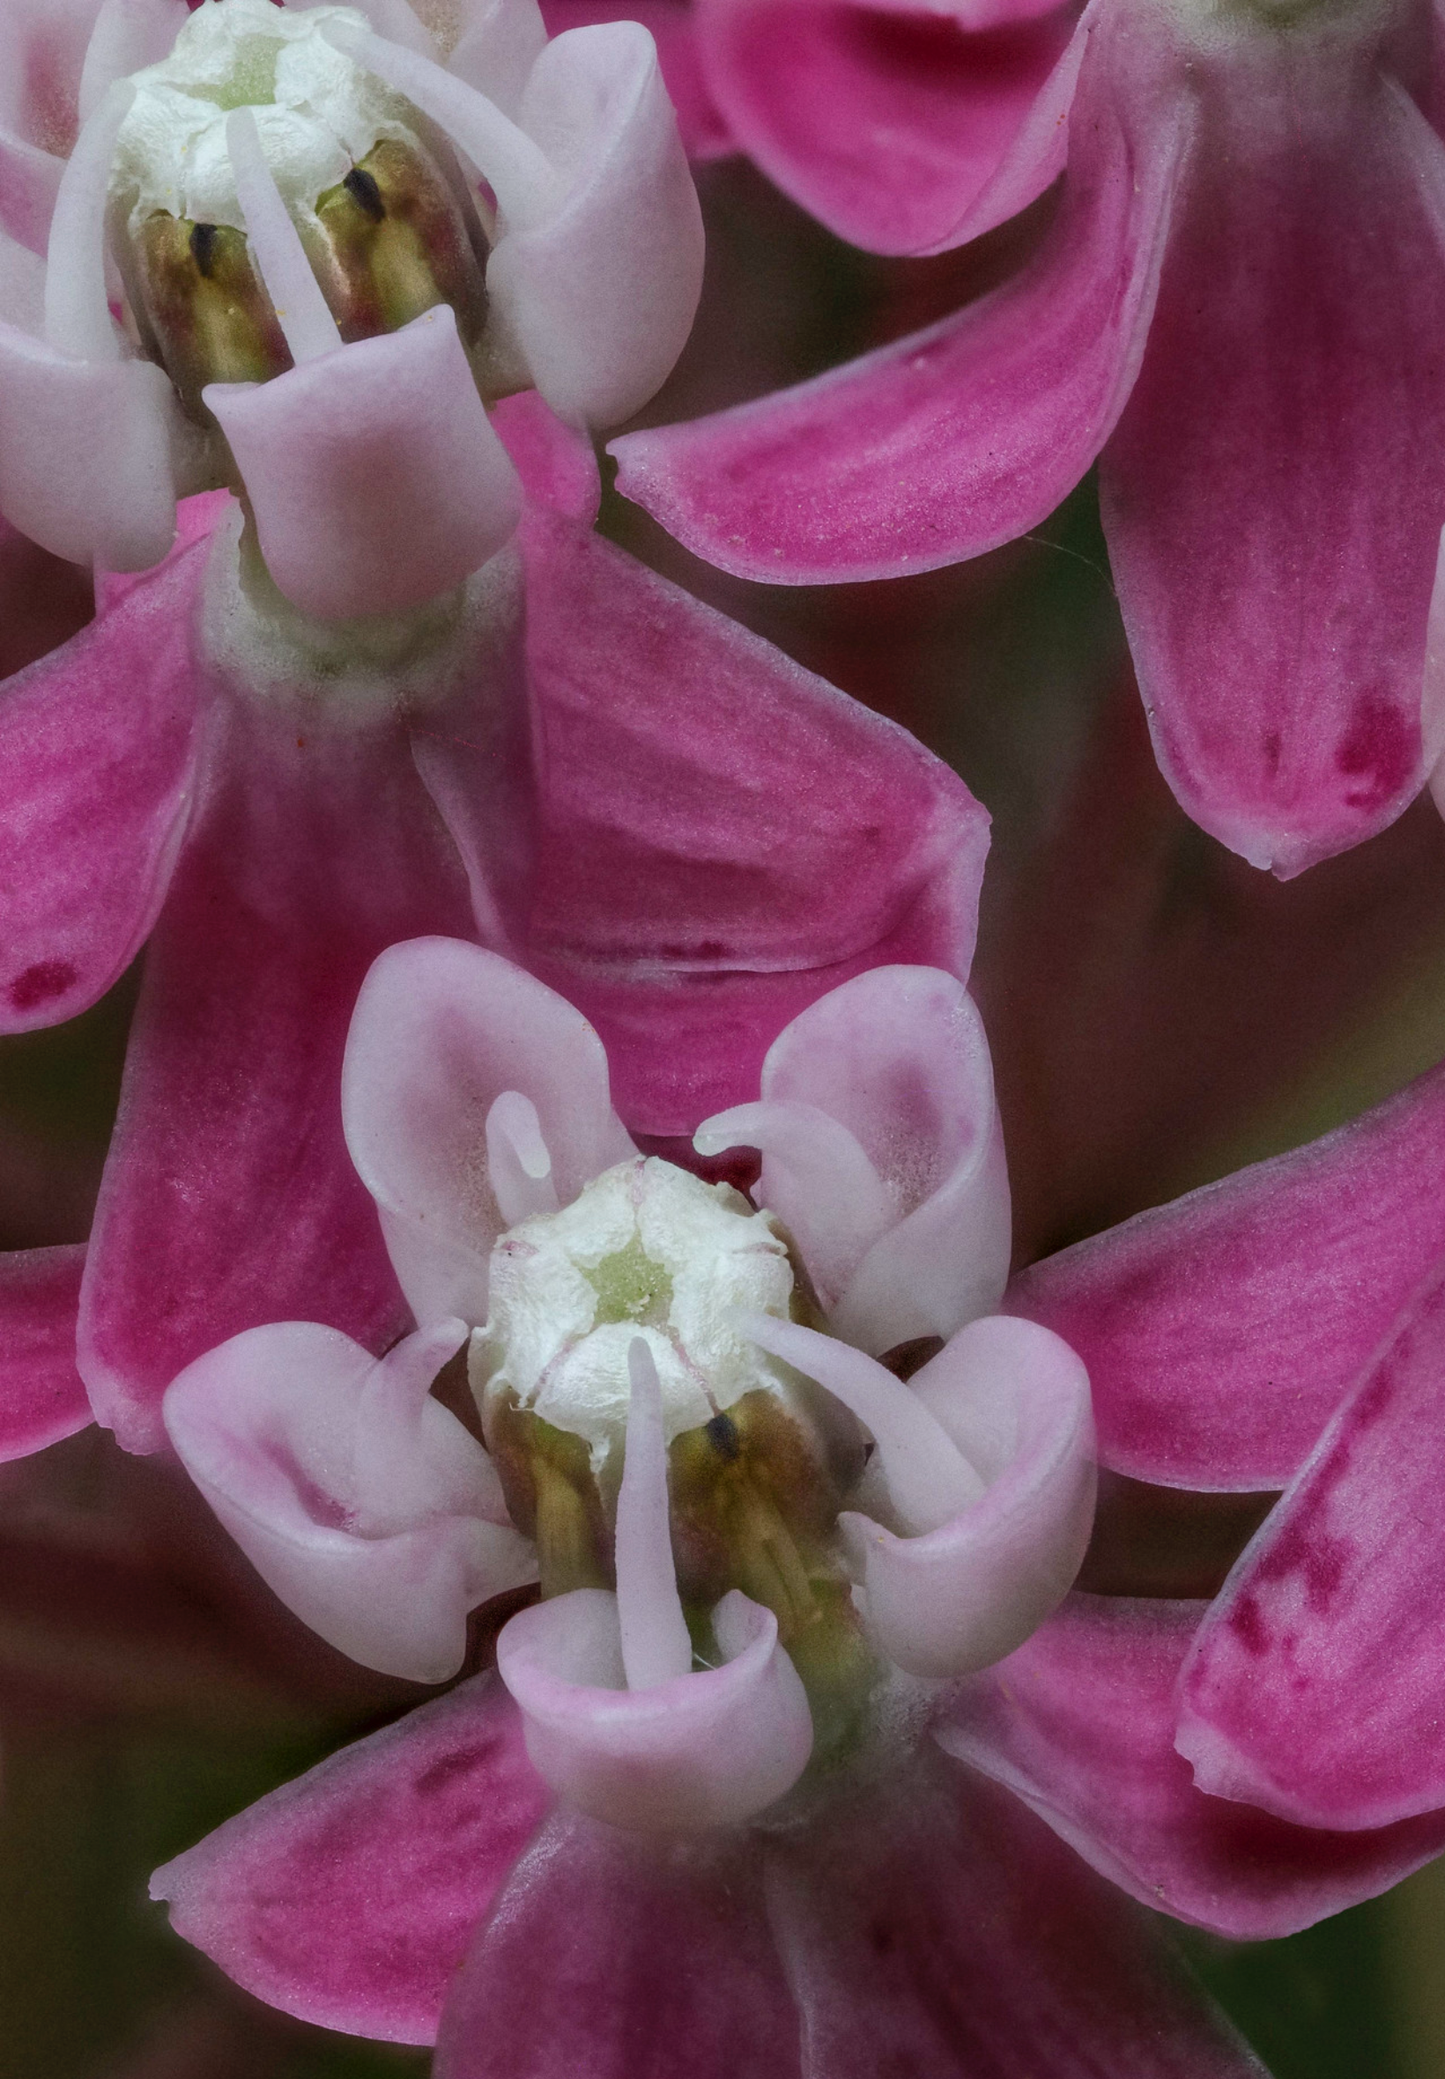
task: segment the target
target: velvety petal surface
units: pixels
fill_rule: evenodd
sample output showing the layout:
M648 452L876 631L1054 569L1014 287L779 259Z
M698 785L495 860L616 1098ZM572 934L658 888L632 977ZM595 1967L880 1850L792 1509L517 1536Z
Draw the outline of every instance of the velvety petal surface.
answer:
M203 545L176 557L58 650L0 686L0 767L5 773L5 807L0 819L0 1029L12 1032L57 1023L85 1009L121 974L148 933L164 895L193 800L200 722L187 634L205 554Z
M13 0L0 20L0 226L38 253L43 253L61 171L78 129L80 86L86 50L101 0Z
M1437 1814L1376 1831L1343 1832L1289 1824L1252 1804L1204 1794L1174 1744L1179 1676L1207 1604L1076 1595L1006 1662L952 1691L935 1727L943 1748L1016 1793L1104 1876L1148 1905L1240 1941L1284 1936L1389 1887L1445 1847L1445 1817Z
M1178 211L1140 380L1101 465L1101 495L1115 581L1161 766L1188 814L1247 859L1287 876L1380 830L1414 796L1442 745L1421 743L1420 701L1426 618L1445 503L1445 253L1445 149L1421 119L1407 131L1369 35L1342 37L1330 26L1300 37L1223 39L1192 67L1201 110L1198 148ZM1428 175L1442 191L1434 217L1421 185Z
M1445 1468L1440 1419L1440 1384L1445 1371L1445 1286L1438 1274L1332 1423L1313 1458L1241 1559L1204 1626L1182 1684L1179 1742L1203 1788L1228 1797L1247 1798L1310 1826L1375 1827L1429 1811L1445 1833L1445 1764L1439 1732L1445 1693L1441 1672L1442 1609L1445 1605L1445 1539L1439 1527L1438 1498Z
M842 0L697 0L697 33L708 82L735 140L778 185L839 235L872 251L902 254L933 248L950 239L1007 155L1072 32L1077 9L1040 0L999 0L999 4L938 4L938 0ZM1041 154L1032 190L1010 199L1017 210L1046 186L1062 166L1061 148L1053 160Z
M706 1114L754 1095L767 1046L803 1006L865 967L896 962L935 965L964 978L972 955L987 818L960 780L904 733L578 525L537 513L523 524L528 576L529 639L544 791L528 962L583 1010L605 1040L617 1110L634 1131L689 1134Z
M439 2079L638 2079L645 2073L686 2075L693 2079L801 2079L797 2021L767 1925L756 1857L726 1835L668 1845L639 1839L562 1811L546 1827L505 1886L448 1996L433 2069Z
M1028 1268L1009 1288L1008 1307L1050 1326L1077 1350L1090 1372L1102 1463L1141 1479L1190 1488L1261 1490L1287 1485L1417 1285L1445 1251L1445 1209L1438 1183L1445 1138L1445 1069L1436 1069L1355 1122L1311 1144L1241 1171Z
M1057 214L1035 255L1012 280L952 318L795 389L689 424L631 434L612 444L619 461L618 486L699 555L739 575L772 582L837 582L921 571L971 557L1029 530L1073 488L1112 431L1135 378L1152 311L1176 176L1189 134L1189 107L1178 84L1156 85L1151 68L1134 68L1128 39L1102 19L1084 58L1069 128L1069 164Z
M768 1892L773 1924L803 2020L803 2079L873 2079L887 2071L926 2073L933 2079L1198 2079L1261 2079L1262 2069L1188 1980L1148 1919L1095 1875L1014 1799L978 1779L950 1780L943 1760L923 1758L827 1809L807 1833L769 1853Z
M359 985L380 948L420 930L470 928L465 877L417 775L400 725L328 730L321 715L249 704L217 693L215 740L205 802L150 945L117 1122L96 1214L81 1313L81 1367L101 1418L129 1449L153 1449L160 1441L159 1397L184 1365L230 1335L277 1318L313 1319L378 1348L405 1326L405 1311L369 1198L346 1153L338 1092L345 1035Z
M581 1015L551 989L495 954L457 940L427 939L392 947L373 966L358 1000L346 1052L340 1104L356 1172L377 1203L392 1257L414 1311L425 1321L455 1313L475 1325L487 1318L487 1262L494 1239L516 1217L502 1208L488 1168L489 1122L498 1100L513 1091L531 1102L558 1201L567 1204L593 1176L636 1152L609 1102L607 1061L596 1034Z
M449 1980L465 1955L474 1930L547 1810L548 1793L524 1756L518 1712L494 1676L481 1676L330 1758L238 1815L154 1875L151 1895L170 1902L172 1926L248 1990L282 2010L328 2027L392 2041L432 2043Z
M93 1419L89 1399L75 1366L75 1325L85 1248L69 1246L0 1253L0 1461L22 1458L86 1427Z

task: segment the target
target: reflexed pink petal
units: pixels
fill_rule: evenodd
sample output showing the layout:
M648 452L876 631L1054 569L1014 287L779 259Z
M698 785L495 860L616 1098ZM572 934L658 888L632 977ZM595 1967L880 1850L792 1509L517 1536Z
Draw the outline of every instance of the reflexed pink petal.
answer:
M57 1247L0 1254L0 1462L23 1458L86 1427L94 1418L75 1364L75 1324L85 1252L83 1247Z
M15 1031L60 1022L87 1007L119 976L148 934L165 892L192 803L197 747L197 692L188 643L189 619L206 551L201 548L175 558L111 612L0 688L0 766L5 776L5 809L0 821L0 1029Z
M513 1616L497 1640L497 1669L524 1715L528 1752L539 1771L567 1803L617 1827L662 1833L734 1826L778 1800L797 1781L811 1753L813 1733L809 1704L791 1660L779 1645L776 1616L734 1589L715 1611L722 1665L630 1690L624 1676L616 1595L585 1588L535 1605Z
M1046 1259L1017 1278L1007 1295L1008 1308L1052 1327L1079 1353L1090 1373L1102 1463L1144 1480L1199 1489L1260 1491L1288 1483L1419 1281L1445 1252L1445 1203L1439 1187L1440 1149L1445 1128L1445 1069L1436 1069L1361 1119L1301 1149L1255 1165Z
M1193 1987L1147 1918L1092 1873L1012 1798L977 1779L950 1780L938 1758L873 1782L851 1807L834 1804L816 1827L770 1850L767 1893L775 1932L802 2015L809 2079L873 2079L890 2070L927 2074L929 2079L978 2079L985 2073L1025 2079L1264 2079L1263 2069Z
M249 1330L187 1366L166 1393L162 1411L169 1440L215 1513L275 1593L322 1638L364 1666L416 1682L439 1682L456 1674L466 1653L468 1613L480 1602L535 1577L535 1558L526 1542L508 1526L496 1475L481 1445L427 1389L466 1335L463 1323L406 1338L380 1361L339 1332L308 1323L280 1323Z
M1212 1607L1184 1677L1179 1742L1204 1790L1251 1801L1310 1826L1372 1828L1445 1807L1445 1763L1439 1731L1445 1701L1435 1617L1445 1590L1445 1538L1440 1533L1438 1500L1443 1476L1439 1386L1445 1367L1445 1285L1438 1273L1427 1293L1407 1310L1398 1332L1338 1414L1294 1487L1268 1519Z
M1076 1596L1006 1662L954 1691L937 1728L943 1747L1020 1796L1103 1875L1149 1905L1241 1941L1282 1936L1384 1890L1445 1847L1445 1816L1438 1814L1378 1831L1344 1832L1294 1826L1253 1806L1203 1794L1174 1745L1179 1671L1207 1604Z
M493 423L516 468L528 499L550 511L592 526L597 520L601 494L600 474L593 446L585 434L557 418L537 391L528 390L500 400L492 413Z
M512 533L521 506L516 476L482 406L450 307L442 303L393 333L353 342L261 384L211 384L203 394L226 434L254 506L260 545L279 590L307 613L332 619L413 608L457 586L490 557Z
M1109 49L1105 63L1098 29L1081 73L1070 126L1070 162L1057 215L1036 255L1004 286L942 323L797 388L690 424L630 434L614 443L619 485L690 548L732 573L773 582L837 582L926 570L979 554L1026 531L1049 513L1077 482L1110 434L1133 385L1151 315L1175 178L1188 133L1188 107L1179 89L1160 94Z
M1370 39L1344 39L1339 50L1255 37L1225 40L1193 69L1202 102L1200 150L1176 219L1144 368L1100 470L1112 566L1161 766L1188 814L1247 859L1287 876L1384 828L1423 784L1420 701L1426 617L1445 502L1445 408L1437 351L1445 322L1445 262Z
M704 249L701 212L651 39L634 22L622 21L575 30L547 44L528 78L517 118L568 182L562 204L544 223L504 230L487 266L487 293L538 389L562 418L580 423L615 426L643 405L660 389L687 340L701 290Z
M950 5L924 0L698 0L698 34L709 82L735 140L774 181L837 234L870 250L902 255L950 244L1008 154L1072 33L1077 9L1048 0L1016 0ZM1053 149L1034 153L1030 179L1016 187L1007 207L964 231L970 238L1028 204L1057 174L1063 165L1067 95L1052 115Z
M467 930L471 917L462 873L422 790L400 725L331 733L313 717L227 699L205 809L177 869L165 910L151 940L117 1123L96 1213L80 1322L81 1367L101 1418L129 1449L152 1449L161 1441L159 1398L185 1364L240 1330L279 1318L318 1319L373 1347L389 1342L406 1320L369 1195L355 1174L343 1140L338 1092L345 1034L360 983L380 948L423 929Z
M939 970L882 966L861 974L812 1004L777 1037L762 1067L760 1104L740 1107L707 1124L709 1141L762 1149L761 1201L778 1213L797 1242L836 1334L876 1354L917 1336L950 1335L966 1321L997 1306L1007 1278L1010 1244L1008 1186L987 1041L976 1010L957 979ZM847 1130L842 1137L811 1131L795 1115L800 1107L821 1112ZM879 1200L866 1227L858 1227L859 1206ZM854 1175L860 1150L872 1177Z
M486 1320L487 1263L494 1238L507 1226L486 1176L487 1116L502 1093L517 1090L534 1104L560 1202L568 1203L591 1177L636 1152L609 1103L607 1061L597 1036L579 1013L550 989L496 955L456 940L427 939L394 946L377 960L361 991L347 1044L341 1102L348 1145L361 1180L375 1198L395 1265L413 1308L424 1322L455 1313L474 1324Z
M519 1715L496 1678L483 1675L339 1753L243 1812L154 1875L152 1895L170 1901L172 1925L249 1991L303 2020L386 2040L425 2044L433 2041L448 1981L466 1953L473 1931L547 1809L548 1793L524 1756Z
M434 2066L435 2079L635 2079L648 2072L705 2079L802 2079L796 2018L767 1926L755 1858L726 1836L664 1844L615 1832L577 1815L560 1813L516 1868L448 1994Z
M710 94L693 35L691 0L543 0L542 13L550 34L557 35L570 28L590 23L624 20L640 21L655 38L665 86L676 110L681 138L692 159L710 159L734 148L726 125Z
M891 1660L915 1674L943 1677L981 1668L1013 1651L1062 1600L1079 1570L1093 1523L1095 1484L1088 1378L1078 1358L1057 1338L1031 1324L996 1315L965 1327L912 1381L912 1389L988 1482L982 1496L939 1528L919 1537L901 1537L863 1516L845 1514L840 1523L865 1568L868 1625Z
M964 977L972 954L987 818L960 781L905 734L583 528L535 512L522 528L528 565L529 653L537 702L544 795L529 961L587 1014L606 1042L615 1103L627 1123L643 1133L688 1134L707 1113L756 1095L763 1056L776 1034L812 1000L866 966L895 962L936 965Z

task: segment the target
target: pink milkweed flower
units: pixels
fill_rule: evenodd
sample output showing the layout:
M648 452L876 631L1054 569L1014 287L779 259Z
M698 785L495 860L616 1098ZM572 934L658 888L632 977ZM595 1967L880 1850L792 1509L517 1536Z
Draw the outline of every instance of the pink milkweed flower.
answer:
M525 689L515 654L518 569L509 547L463 597L503 603L506 614L443 613L442 671L423 676L404 651L367 690L366 655L288 680L264 627L246 648L228 521L128 587L71 643L8 682L0 713L8 807L0 831L5 956L0 1013L11 1031L51 1023L91 1003L145 943L145 976L86 1266L72 1249L12 1262L0 1287L9 1328L0 1373L6 1456L67 1433L95 1411L131 1448L155 1448L161 1395L178 1370L217 1337L291 1310L382 1346L406 1325L406 1308L343 1144L336 1094L347 1022L364 973L382 947L419 930L480 931L524 955L587 1009L613 1048L617 1101L635 1130L667 1140L747 1090L770 1039L815 995L875 959L927 960L967 974L988 821L959 780L905 735L593 536L597 479L589 453L523 398L498 412L535 496L521 532L529 621ZM779 756L796 783L785 797L772 781Z
M694 10L709 88L735 132L794 193L860 242L885 251L950 249L1011 216L1063 177L1031 257L1005 285L943 322L796 388L689 425L631 434L618 444L622 485L690 547L731 571L772 582L832 582L920 571L975 555L1035 528L1097 458L1113 573L1160 765L1188 814L1251 862L1289 875L1384 828L1414 796L1445 746L1437 694L1423 685L1428 611L1445 506L1445 399L1438 354L1445 306L1436 35L1426 8L1403 3L1351 12L1094 0L1046 79L1043 54L1068 15L1017 12L975 37L976 10L909 0L867 7L703 0ZM904 184L880 173L872 212L859 202L871 165L911 170L926 156L933 170L911 218ZM992 37L1034 36L1040 63L999 77L988 56ZM898 52L931 42L954 49L952 70L895 64Z
M698 1149L761 1148L756 1202L635 1150L611 1106L602 1045L578 1013L532 978L476 948L431 939L383 954L357 1003L343 1089L349 1140L422 1329L380 1361L308 1323L254 1329L190 1365L166 1396L166 1424L184 1463L271 1584L328 1637L367 1659L435 1676L461 1660L467 1604L541 1568L544 1597L503 1626L495 1674L476 1678L265 1800L155 1877L178 1929L262 1998L333 2027L436 2046L439 2075L669 2071L863 2074L902 2050L927 2071L966 2071L993 2045L1055 2068L1222 2075L1258 2069L1165 1973L1144 1929L1011 1802L948 1772L925 1738L940 1680L1003 1655L1058 1601L1075 1569L1093 1509L1087 1376L1065 1343L1031 1323L990 1314L1007 1271L1007 1191L985 1040L962 986L936 969L874 968L817 1000L778 1036L762 1067L759 1097L703 1124ZM472 1322L469 1370L489 1452L425 1388ZM922 1337L944 1340L908 1383L866 1353Z
M325 620L408 610L452 590L508 540L517 519L519 486L485 404L531 386L568 422L616 424L655 392L684 344L701 287L702 235L698 206L649 35L635 24L596 25L549 41L533 0L461 9L448 62L405 0L372 0L379 35L363 9L279 7L255 0L105 0L57 23L48 7L22 5L11 25L20 101L0 137L0 511L54 553L127 571L155 565L173 541L176 496L228 483L242 487L268 573L290 603ZM37 134L73 114L80 124L66 160L42 149Z

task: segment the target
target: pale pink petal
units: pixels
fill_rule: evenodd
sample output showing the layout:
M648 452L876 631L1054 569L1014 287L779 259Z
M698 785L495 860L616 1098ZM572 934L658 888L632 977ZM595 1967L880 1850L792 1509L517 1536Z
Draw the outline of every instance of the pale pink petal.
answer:
M38 253L43 253L63 166L78 130L80 86L86 50L102 0L9 0L0 16L0 226Z
M475 1324L486 1319L487 1261L495 1237L511 1223L498 1204L486 1167L488 1114L504 1092L518 1091L534 1105L559 1203L568 1203L591 1177L636 1152L609 1102L607 1062L599 1039L583 1017L553 991L495 954L457 940L427 939L394 946L376 962L360 994L346 1049L341 1101L348 1144L359 1175L377 1203L392 1257L413 1309L424 1322L455 1314Z
M690 424L630 434L614 443L620 487L698 554L738 575L774 582L838 582L931 569L979 554L1032 528L1073 488L1113 429L1135 379L1153 307L1175 179L1189 134L1189 110L1180 88L1160 95L1102 49L1100 28L1082 66L1070 126L1070 160L1057 214L1037 253L1012 280L952 318L800 387Z
M735 140L774 181L837 234L872 251L900 254L934 249L979 232L1028 204L1062 169L1067 98L1053 111L1048 149L1033 152L1027 180L1015 183L1004 210L974 223L974 208L1009 155L1073 32L1077 8L1047 0L999 0L951 5L924 0L697 0L698 37L709 83Z
M571 28L597 22L638 21L654 36L665 86L676 110L681 138L691 158L703 161L729 152L734 146L724 120L712 96L696 44L691 0L543 0L542 13L550 35L558 35Z
M733 1590L713 1613L723 1664L630 1690L624 1676L617 1598L602 1590L580 1590L532 1606L512 1618L497 1640L497 1668L524 1716L528 1753L539 1771L566 1802L614 1826L651 1832L696 1831L738 1824L776 1801L797 1781L811 1753L813 1732L808 1702L792 1662L780 1646L774 1614Z
M75 1364L75 1328L85 1248L66 1246L0 1254L0 1461L23 1458L86 1427L94 1418Z
M172 1925L249 1991L301 2019L387 2041L432 2043L449 1980L466 1954L473 1931L545 1813L549 1795L525 1757L518 1713L494 1676L483 1676L424 1706L262 1799L155 1874L152 1895L170 1902Z
M875 1353L923 1335L950 1335L966 1321L997 1306L1007 1278L1010 1247L1009 1193L988 1046L977 1012L958 980L936 969L879 966L817 1000L780 1034L763 1063L760 1102L709 1119L702 1130L712 1151L740 1143L762 1149L761 1202L779 1213L797 1242L835 1333ZM823 1123L805 1120L805 1110L828 1115Z
M169 1388L162 1407L168 1438L216 1515L281 1600L327 1642L365 1666L415 1682L439 1682L457 1673L466 1652L468 1614L478 1603L535 1577L535 1555L508 1524L495 1473L482 1447L427 1388L466 1335L465 1325L456 1321L409 1338L379 1361L338 1331L296 1321L251 1329L192 1363Z
M468 930L471 914L464 877L419 783L403 728L389 724L331 733L319 717L218 695L210 789L150 944L117 1122L96 1214L80 1323L81 1367L101 1418L129 1449L153 1449L161 1442L160 1397L183 1366L234 1333L279 1318L319 1320L379 1349L405 1325L405 1311L368 1196L345 1150L338 1094L346 1029L365 972L381 947L425 929Z
M1289 1825L1252 1805L1204 1795L1174 1747L1179 1672L1206 1605L1079 1595L1000 1667L954 1690L935 1730L944 1748L1020 1797L1110 1881L1149 1905L1239 1941L1284 1936L1385 1889L1445 1848L1445 1818L1438 1814L1379 1831L1349 1833Z
M553 1819L517 1867L448 1994L433 2071L441 2079L641 2079L641 2074L694 2079L801 2079L797 2020L767 1926L755 1857L728 1836L662 1843L625 1835L568 1812Z
M521 506L515 473L483 410L450 307L441 303L394 333L346 344L260 384L210 385L203 396L223 428L253 503L262 553L281 591L306 613L333 619L409 609L454 588L488 559L512 533Z
M1440 1150L1445 1129L1445 1070L1436 1069L1361 1119L1300 1149L1248 1168L1038 1263L1013 1282L1007 1306L1053 1328L1078 1352L1090 1373L1102 1463L1143 1480L1198 1489L1262 1491L1288 1483L1414 1289L1445 1252L1445 1200L1439 1186Z
M633 22L621 21L573 31L548 43L528 78L517 118L566 181L562 200L543 222L511 228L505 223L488 265L487 285L497 319L515 342L536 387L561 417L581 423L613 426L633 414L661 387L687 340L701 290L704 241L700 209L651 38Z
M1095 1484L1088 1378L1077 1357L1056 1337L1026 1322L995 1315L962 1329L912 1382L913 1391L987 1480L982 1496L938 1528L918 1537L901 1537L865 1516L845 1514L840 1520L851 1547L863 1561L869 1628L889 1657L912 1674L955 1676L982 1667L1012 1652L1062 1600L1079 1570L1093 1523Z
M63 353L10 324L0 322L0 508L12 523L52 553L79 562L98 560L115 570L141 570L159 562L173 543L176 494L171 455L177 415L170 381L160 368L141 360L91 361Z
M535 512L522 528L528 568L529 655L537 703L543 798L529 961L584 1011L605 1039L618 1111L641 1133L689 1134L708 1113L755 1096L766 1047L809 1002L863 968L897 962L935 965L965 976L972 953L987 820L960 780L904 733L578 525Z
M911 1767L874 1777L852 1800L834 1799L816 1827L770 1846L767 1878L771 1919L801 2014L807 2079L873 2079L890 2070L941 2079L1180 2079L1264 2079L1263 2069L1187 1978L1150 1920L1092 1872L1014 1799L976 1778L960 1780L940 1757L923 1757Z
M1199 152L1177 215L1142 374L1101 467L1101 496L1113 571L1160 763L1186 812L1250 861L1289 875L1384 828L1420 788L1428 766L1419 721L1426 617L1445 502L1445 400L1437 353L1445 321L1445 256L1370 38L1305 49L1284 38L1225 38L1194 70L1204 110Z
M1372 1828L1445 1807L1445 1764L1439 1732L1444 1701L1435 1616L1445 1592L1445 1540L1438 1525L1442 1462L1439 1385L1445 1364L1445 1287L1438 1274L1326 1432L1314 1457L1243 1556L1209 1615L1184 1676L1178 1744L1204 1790L1245 1799L1309 1826Z
M71 1018L102 994L126 967L147 936L164 896L193 801L198 750L197 690L187 630L206 553L200 546L173 559L111 611L0 688L0 766L6 778L0 841L0 1029L18 1031Z

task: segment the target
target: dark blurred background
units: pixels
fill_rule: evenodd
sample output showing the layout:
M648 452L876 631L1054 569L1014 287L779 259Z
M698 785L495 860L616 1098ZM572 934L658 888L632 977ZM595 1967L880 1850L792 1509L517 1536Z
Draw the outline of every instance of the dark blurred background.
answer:
M696 563L633 508L609 497L603 524L626 547L910 729L956 767L995 817L975 984L993 1044L1023 1262L1354 1115L1445 1054L1445 831L1427 799L1380 839L1285 886L1258 874L1188 824L1155 771L1112 593L1091 483L1033 537L959 569L895 583L814 591L745 586ZM170 1467L126 1458L96 1431L0 1472L0 2075L14 2079L339 2079L426 2070L425 2054L360 2045L282 2021L237 1992L170 1934L145 1895L149 1871L260 1793L411 1703L419 1692L360 1673L319 1645L274 1604ZM739 161L704 170L710 260L704 310L687 356L646 422L690 416L792 381L940 316L1018 264L1049 203L960 255L909 264L869 259L834 242ZM1445 1869L1437 1865L1382 1899L1289 1941L1242 1948L1188 1935L1193 1962L1281 2079L1445 2079ZM83 1239L113 1116L135 976L73 1025L0 1043L0 1248ZM0 541L0 590L13 604L0 636L0 671L16 670L82 625L89 591L81 577L12 537Z

